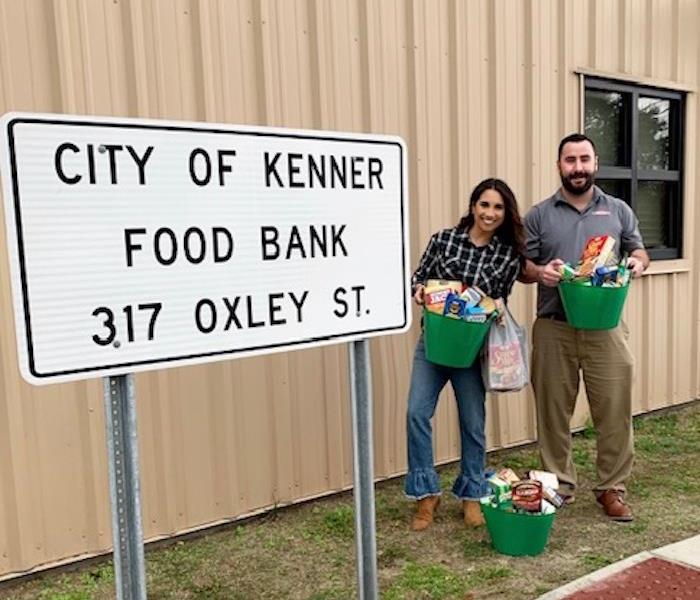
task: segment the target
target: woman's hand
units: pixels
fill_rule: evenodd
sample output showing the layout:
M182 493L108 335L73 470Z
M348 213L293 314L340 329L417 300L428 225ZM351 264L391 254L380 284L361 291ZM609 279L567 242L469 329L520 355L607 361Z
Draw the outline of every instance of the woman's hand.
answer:
M502 298L498 298L494 300L498 314L496 319L496 323L502 327L505 323L505 304Z
M422 284L417 284L416 289L414 296L415 303L421 306L424 304L424 294L425 286Z

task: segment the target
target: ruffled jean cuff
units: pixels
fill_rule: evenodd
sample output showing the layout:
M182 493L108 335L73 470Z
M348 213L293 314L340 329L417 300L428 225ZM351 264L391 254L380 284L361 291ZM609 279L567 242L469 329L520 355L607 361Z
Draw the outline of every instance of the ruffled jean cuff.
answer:
M485 478L479 485L472 477L471 479L465 474L461 473L455 481L452 490L453 494L460 500L478 500L490 494L490 488Z
M426 497L441 494L439 476L434 468L428 469L416 469L408 472L405 479L405 496L418 500Z

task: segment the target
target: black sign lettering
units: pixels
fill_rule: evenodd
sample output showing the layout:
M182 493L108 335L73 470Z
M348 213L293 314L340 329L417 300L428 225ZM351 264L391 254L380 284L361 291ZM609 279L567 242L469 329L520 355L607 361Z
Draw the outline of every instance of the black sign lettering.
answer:
M212 332L215 329L217 321L217 313L215 303L209 299L205 298L198 301L195 308L195 323L200 332L207 334Z

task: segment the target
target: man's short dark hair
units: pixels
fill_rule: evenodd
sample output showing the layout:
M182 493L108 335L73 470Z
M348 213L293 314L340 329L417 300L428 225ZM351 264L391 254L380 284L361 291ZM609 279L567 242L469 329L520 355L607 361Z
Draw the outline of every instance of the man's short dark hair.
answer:
M559 145L558 152L558 159L560 159L562 154L563 148L567 143L577 143L586 141L590 143L594 151L594 155L597 155L596 147L594 143L590 138L583 134L579 133L574 133L569 135L568 135L562 139Z

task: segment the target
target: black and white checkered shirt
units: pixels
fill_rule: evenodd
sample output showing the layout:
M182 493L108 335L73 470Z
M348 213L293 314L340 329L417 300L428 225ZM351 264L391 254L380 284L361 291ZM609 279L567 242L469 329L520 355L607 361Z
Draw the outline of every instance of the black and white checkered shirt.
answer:
M424 284L429 279L459 280L469 286L476 285L492 298L507 298L520 271L520 257L514 248L502 243L495 234L488 245L479 248L473 244L465 230L454 227L442 230L432 236L415 272L412 277L412 290L415 295L416 284Z

